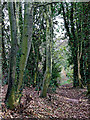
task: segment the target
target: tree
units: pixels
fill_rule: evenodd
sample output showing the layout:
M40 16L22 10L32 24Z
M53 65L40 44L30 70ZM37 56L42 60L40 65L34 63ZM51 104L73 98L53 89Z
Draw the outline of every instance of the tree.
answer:
M20 90L22 86L23 79L24 71L26 67L28 58L30 52L32 39L32 27L33 23L32 20L33 22L32 17L32 12L33 8L32 10L32 4L31 3L27 4L29 3L25 3L25 7L24 20L24 24L23 33L22 42L21 49L22 53L20 59L20 63L19 67L20 69L19 76L19 80L17 90L17 95L19 95L19 97L17 99L17 103L20 102L21 94L21 90Z
M78 69L77 64L78 66L77 61L77 48L76 44L77 42L75 34L75 30L73 20L73 2L71 7L70 11L71 9L70 13L70 17L69 14L67 14L68 16L68 19L66 19L67 18L66 15L64 5L62 2L62 6L63 14L64 22L67 33L67 34L69 37L69 43L71 50L73 59L72 57L73 62L72 60L74 66L73 69L73 75L74 79L73 77L74 81L73 79L73 85L74 87L78 86ZM70 28L69 27L71 24L71 31L70 33ZM69 20L67 20L70 19L70 23L69 24Z
M69 43L72 53L73 62L72 60L74 67L74 82L73 86L75 87L79 86L80 88L84 87L85 83L85 81L89 81L87 79L88 74L87 70L88 72L88 49L87 44L89 44L88 37L89 36L87 31L86 31L88 28L88 22L89 18L88 17L88 6L87 4L84 8L83 5L83 3L68 3L71 5L69 5L66 3L62 3L63 16L66 30L69 37ZM65 10L65 4L67 8ZM87 14L84 12L87 11ZM87 21L85 20L86 18L87 20Z
M89 25L89 19L90 15L89 17L90 13L89 10L90 4L89 3L85 3L84 5L83 3L83 16L84 14L83 23L83 30L85 37L84 35L85 45L85 54L87 55L84 56L86 60L85 59L86 63L86 76L87 88L88 92L87 93L89 96L89 100L90 98L90 86L89 73L89 68L90 64L89 57L89 28L90 30ZM85 8L85 9L84 10L84 8Z
M0 0L0 82L2 85L2 5Z
M3 4L2 9L2 56L3 60L2 65L3 70L2 71L4 76L5 69L7 69L7 63L5 49L5 39L4 41L5 33L5 29L4 16L5 18L3 10L5 7Z
M50 83L52 72L52 39L51 35L50 26L52 29L52 17L50 21L51 13L51 5L47 5L46 8L46 12L48 13L45 13L46 23L46 71L44 75L43 84L42 92L41 93L41 97L46 97L47 95L47 90Z
M9 13L9 17L11 29L11 50L10 61L10 65L9 82L8 89L5 101L8 107L11 107L9 108L14 109L16 105L17 106L18 106L20 102L21 96L22 87L24 71L26 66L30 50L31 46L32 36L32 13L33 9L32 8L32 4L30 3L25 3L24 21L23 33L21 46L20 50L21 48L21 55L19 65L19 70L20 68L19 74L19 78L17 79L16 67L16 63L17 51L19 48L17 48L17 39L16 26L16 22L14 10L14 4L11 2L9 2L8 5Z
M89 30L88 25L89 16L88 11L89 7L86 3L85 5L86 9L84 11L84 4L82 3L58 3L56 7L55 5L57 4L47 3L43 4L43 3L26 3L19 2L21 3L8 3L8 7L9 17L11 32L10 56L9 63L10 63L9 68L9 80L8 89L5 102L9 108L13 109L20 104L20 102L22 95L23 86L23 82L27 82L24 80L25 74L26 72L26 75L28 70L28 74L27 78L30 80L28 82L33 85L33 87L41 86L42 85L41 95L39 96L44 97L48 96L47 95L47 91L49 87L50 83L54 82L53 79L59 75L57 74L58 75L51 73L57 71L58 72L59 65L56 66L57 63L54 63L55 56L53 54L53 61L52 58L52 54L54 51L53 47L52 49L52 44L54 43L53 38L53 20L58 14L62 14L63 15L64 23L67 33L65 37L69 37L68 46L69 44L71 55L71 64L73 64L73 86L76 87L78 86L82 88L85 84L86 81L87 83L88 94L90 92L89 73L89 53L86 49L88 46L89 40L88 35L89 37L89 34L87 30ZM2 39L3 51L4 49L4 39ZM65 48L62 48L62 52L63 50ZM21 9L24 8L24 10Z
M16 58L17 48L17 44L16 29L16 20L14 14L14 4L11 2L8 3L9 16L11 31L11 47L10 60L9 77L8 88L6 96L6 102L8 98L8 105L10 105L12 109L14 107L15 99L15 80L16 66Z

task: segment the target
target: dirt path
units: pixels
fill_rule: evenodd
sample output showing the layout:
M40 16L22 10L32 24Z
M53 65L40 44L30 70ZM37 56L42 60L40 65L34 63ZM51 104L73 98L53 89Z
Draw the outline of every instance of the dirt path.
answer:
M57 87L56 93L50 94L49 92L47 98L40 98L38 94L37 93L34 88L30 87L31 88L26 87L23 91L23 96L21 102L22 106L23 105L21 108L17 108L17 109L13 111L6 109L5 105L2 102L3 112L1 112L1 116L6 119L9 118L23 118L21 119L28 118L46 118L50 119L55 118L55 120L58 118L61 120L65 118L67 118L69 120L70 118L74 118L79 120L81 119L85 120L89 120L89 105L85 96L86 89L76 89L72 88L72 84L68 84L70 85L63 85L58 88ZM3 91L3 99L6 93L7 86L4 86ZM26 104L26 93L29 97L29 102L28 100ZM50 101L50 97L51 95L51 99Z
M65 81L66 83L69 78L66 76L66 73L64 69L64 67L61 72L61 78L60 83L61 85L65 83Z

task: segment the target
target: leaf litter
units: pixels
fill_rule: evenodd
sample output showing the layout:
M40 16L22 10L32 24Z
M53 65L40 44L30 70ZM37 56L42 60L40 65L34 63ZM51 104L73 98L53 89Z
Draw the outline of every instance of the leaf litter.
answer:
M58 88L57 88L55 93L52 93L48 92L47 94L47 98L41 98L39 97L40 93L40 91L38 95L38 93L32 86L30 87L25 87L23 90L23 95L21 101L20 107L19 107L14 110L7 109L4 103L5 95L6 95L7 89L8 86L6 85L2 87L2 92L0 93L2 98L2 102L0 108L0 117L4 119L20 118L24 119L25 118L45 118L49 119L54 118L59 118L60 120L66 118L68 119L73 118L78 119L89 120L89 111L90 103L89 105L88 100L85 94L88 91L85 89L74 88L73 89L72 84L65 84L67 85L63 85ZM48 98L51 96L51 99Z

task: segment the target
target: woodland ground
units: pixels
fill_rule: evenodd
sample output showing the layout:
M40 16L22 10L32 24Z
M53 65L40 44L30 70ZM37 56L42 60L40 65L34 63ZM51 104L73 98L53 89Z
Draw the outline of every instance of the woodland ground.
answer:
M27 118L33 118L33 120L35 120L35 118L39 119L39 118L43 119L52 120L54 118L56 120L57 120L58 117L59 120L63 120L65 118L69 120L71 117L71 120L75 119L80 120L89 120L89 106L90 108L87 97L86 98L85 94L87 90L85 89L74 88L73 89L72 84L66 84L64 85L63 85L58 88L57 89L55 93L48 93L47 98L41 98L39 97L40 93L38 95L38 93L32 86L30 87L25 87L25 89L23 91L23 96L21 100L21 107L14 110L13 111L6 108L4 102L3 103L7 89L7 85L6 84L3 88L2 86L2 99L1 108L2 106L1 118L6 119L19 118L23 120Z

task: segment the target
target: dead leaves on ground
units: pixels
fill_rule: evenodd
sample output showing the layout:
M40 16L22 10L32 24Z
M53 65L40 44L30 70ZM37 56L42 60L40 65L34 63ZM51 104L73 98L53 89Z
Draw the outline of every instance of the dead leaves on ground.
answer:
M32 87L28 88L27 86L23 91L23 96L21 100L21 104L20 108L17 108L17 109L13 111L6 108L4 103L2 103L2 112L0 112L2 118L6 119L9 118L42 118L73 118L82 119L80 118L87 120L89 116L89 105L85 96L86 89L78 89L72 88L72 85L64 85L59 88L57 88L56 93L51 94L49 93L48 92L47 98L40 98L37 91ZM4 86L2 90L3 95L2 98L3 99L2 102L4 101L5 93L6 95L7 86Z

